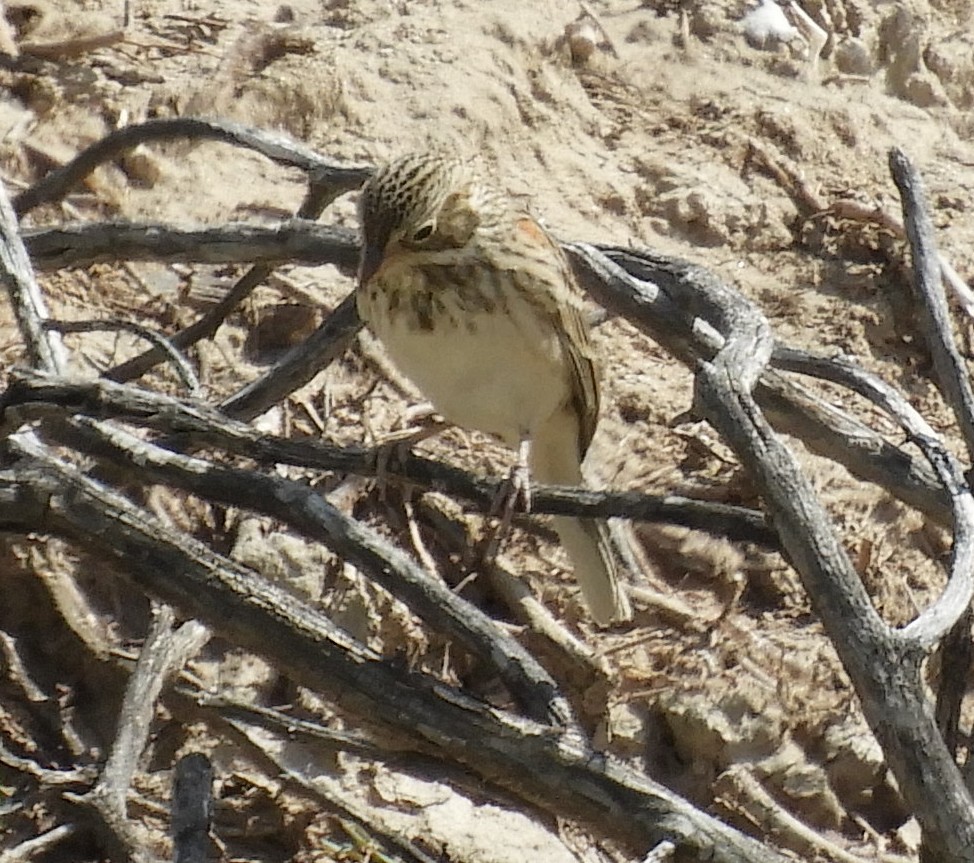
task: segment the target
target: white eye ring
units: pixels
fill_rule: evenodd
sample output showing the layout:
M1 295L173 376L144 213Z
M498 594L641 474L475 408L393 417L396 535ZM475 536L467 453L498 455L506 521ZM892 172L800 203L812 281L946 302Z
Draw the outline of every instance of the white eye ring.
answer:
M427 240L432 234L434 230L434 226L433 223L427 223L415 231L412 236L410 241L417 242L421 242Z

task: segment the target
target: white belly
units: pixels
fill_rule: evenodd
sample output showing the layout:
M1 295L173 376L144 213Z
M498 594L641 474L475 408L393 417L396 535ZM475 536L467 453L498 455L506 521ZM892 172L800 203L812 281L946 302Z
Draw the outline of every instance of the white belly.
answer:
M539 321L537 311L525 302L512 304L512 316L482 311L453 314L458 326L437 325L435 331L407 325L403 315L392 318L380 302L360 301L360 311L399 369L409 377L449 422L497 435L513 447L523 436L531 436L538 425L546 420L570 398L570 378L557 336Z

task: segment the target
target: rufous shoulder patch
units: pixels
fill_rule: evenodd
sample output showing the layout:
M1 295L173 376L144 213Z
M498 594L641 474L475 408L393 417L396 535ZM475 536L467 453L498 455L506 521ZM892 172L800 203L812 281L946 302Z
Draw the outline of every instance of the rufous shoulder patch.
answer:
M537 222L533 219L529 217L522 217L517 221L516 225L519 232L525 235L530 241L538 244L549 245L551 244L549 237Z

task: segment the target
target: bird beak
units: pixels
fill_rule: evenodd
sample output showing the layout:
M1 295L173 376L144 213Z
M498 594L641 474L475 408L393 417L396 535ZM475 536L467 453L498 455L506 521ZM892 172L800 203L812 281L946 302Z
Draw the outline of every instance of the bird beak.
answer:
M363 248L359 269L359 284L362 286L366 285L372 279L382 266L385 255L385 250L382 244L370 244L366 243Z

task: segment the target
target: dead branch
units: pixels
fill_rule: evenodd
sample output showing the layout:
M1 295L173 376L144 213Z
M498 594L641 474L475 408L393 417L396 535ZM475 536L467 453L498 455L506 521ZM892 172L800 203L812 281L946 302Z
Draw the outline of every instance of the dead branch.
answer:
M311 336L290 351L266 373L223 401L219 408L228 415L243 421L254 419L309 382L348 349L362 325L356 310L354 295L349 294L328 316Z
M275 733L280 745L272 748L266 744L266 735L255 736L253 726L237 718L224 718L224 724L232 730L234 738L242 742L251 753L256 753L259 760L266 762L271 774L284 777L290 784L299 788L302 794L310 797L338 815L344 830L357 841L361 840L366 847L364 856L369 859L376 846L388 848L389 859L408 861L415 863L436 863L435 859L398 832L382 828L368 808L356 804L349 800L347 795L334 793L322 783L312 781L302 772L297 770L280 755L280 750L293 736L291 729L276 728ZM383 855L376 854L376 858L385 859ZM375 753L381 758L381 753Z
M144 643L134 672L129 680L121 710L115 742L93 794L102 796L110 807L124 818L126 809L126 796L148 736L150 723L161 691L168 678L179 671L209 640L210 635L207 629L192 619L175 628L175 617L171 609L162 605L156 608L154 618Z
M0 400L0 430L16 428L31 416L67 416L76 412L105 419L118 419L169 434L169 444L182 450L201 446L212 447L265 464L280 464L373 477L378 476L378 452L371 448L335 445L321 440L295 440L257 431L253 426L231 419L205 405L104 380L75 382L17 368L10 373L10 385ZM736 540L778 548L776 535L759 512L742 507L690 499L672 495L661 496L634 492L610 492L539 486L532 489L532 511L539 514L570 515L598 518L614 517L674 524ZM410 453L389 462L382 472L386 480L446 494L465 500L484 513L490 512L505 481L480 478L430 459Z
M106 32L93 34L55 41L43 42L21 42L18 46L20 53L25 56L38 59L55 60L76 57L86 53L116 44L125 40L126 34L125 30L120 29Z
M541 645L541 649L535 650L545 662L545 657L552 655L557 656L558 666L572 668L572 678L585 680L587 685L605 677L607 670L603 659L589 646L574 636L533 593L524 581L495 561L482 573L489 581L491 588L510 608L515 618L528 623L533 641ZM440 540L452 554L461 559L468 555L473 543L468 526L461 520L452 518L428 502L421 500L416 508L423 522L432 526Z
M31 251L45 261L64 259L83 261L88 254L102 256L115 243L135 259L149 259L157 252L180 260L216 263L238 262L249 237L260 244L255 255L278 263L293 253L302 263L331 263L348 272L357 258L357 243L349 231L293 221L274 228L245 230L236 226L223 230L185 231L161 226L109 225L28 232ZM755 395L774 423L782 430L803 440L812 450L839 463L864 480L874 483L943 524L950 523L949 501L929 468L855 419L771 370L765 372ZM587 288L603 304L630 319L691 368L697 356L720 344L714 334L694 333L683 306L687 285L707 276L703 270L673 258L604 246L600 250L617 268L582 244L566 245ZM346 350L360 325L351 296L324 321L317 331L266 373L220 405L226 413L242 420L253 419L311 380ZM181 348L210 334L241 297L228 295L228 301L170 341ZM129 379L150 366L138 357L109 373L114 380ZM655 281L677 292L672 300L653 286ZM70 251L72 238L77 235L83 252ZM204 244L198 252L191 245L197 238Z
M723 343L723 338L709 323L694 315L695 295L715 283L716 278L701 267L650 252L574 243L565 246L585 287L602 305L624 316L692 370L701 357L712 357ZM928 465L893 445L875 431L775 371L765 369L754 395L780 430L801 439L813 452L836 461L861 479L872 482L941 523L950 524L952 518L949 498ZM772 354L771 364L776 363L777 348Z
M931 352L938 387L953 411L966 444L969 460L974 454L974 399L967 367L956 347L942 282L945 277L952 284L944 259L939 255L922 181L915 167L902 150L894 147L889 154L890 171L900 192L905 225L911 248L915 291L919 299L921 331ZM959 723L966 682L974 657L971 628L972 618L970 591L964 589L963 582L972 578L971 547L973 543L971 513L960 511L970 499L964 479L957 469L953 489L955 517L950 581L939 602L908 628L921 640L933 644L942 637L942 671L936 706L937 720L951 753L956 754L959 741Z
M172 141L187 138L195 140L214 140L250 149L281 165L299 168L321 185L327 177L337 188L348 191L359 187L371 173L370 168L345 166L325 158L287 136L258 130L228 121L183 117L157 119L119 129L87 148L65 166L47 175L14 199L14 211L21 217L39 205L58 202L78 183L99 166L144 143Z
M361 185L371 172L368 168L348 167L324 158L287 137L254 130L228 121L212 121L193 118L155 120L121 129L94 144L62 168L49 174L32 187L19 195L15 203L16 212L21 215L40 204L57 201L73 186L101 164L119 154L148 141L172 140L185 137L216 140L250 148L279 163L300 168L306 173L309 187L297 214L298 218L315 219L336 197ZM213 334L229 313L273 271L272 264L260 263L253 266L215 307L199 320L173 336L170 341L175 348L183 349ZM124 381L138 377L165 359L165 352L156 347L108 372L108 378Z
M696 379L696 394L707 417L747 466L770 509L791 561L801 576L811 600L858 693L865 716L880 743L905 799L924 829L926 844L944 859L969 860L974 843L974 805L937 727L921 671L925 653L913 639L897 637L877 614L826 513L788 449L775 436L750 393L772 351L770 332L759 311L731 291L705 290L695 305L711 320L725 325L725 344L711 360L702 363Z
M789 452L772 433L746 385L766 372L760 360L763 355L770 361L773 351L758 312L699 268L658 266L654 256L609 249L613 262L597 261L595 249L576 245L569 248L596 272L612 274L615 260L642 279L656 275L656 284L631 287L626 293L631 319L650 330L678 359L704 361L696 383L707 416L754 474L787 550L862 700L864 712L882 746L909 804L917 814L934 847L960 855L949 859L968 859L959 852L974 834L971 801L937 727L920 672L928 639L944 633L944 623L955 620L969 601L969 579L953 577L941 599L898 637L880 620L825 514ZM947 489L949 501L969 498L969 492L952 484ZM863 476L863 465L846 457L840 461ZM953 473L934 455L933 461L944 479ZM664 317L670 326L663 328L660 308L684 312ZM954 603L952 615L946 616L947 594ZM609 301L619 303L619 294L613 291ZM589 269L586 285L595 282ZM614 275L625 283L627 273ZM872 457L865 463L876 469Z
M187 699L200 708L216 712L224 721L237 720L243 725L263 727L281 734L287 734L297 739L304 739L337 752L350 752L377 761L391 758L395 751L386 740L381 745L360 730L344 731L326 727L322 723L303 720L283 711L257 706L229 696L209 694L197 685L195 689L185 686L175 687L178 695Z
M417 735L442 756L467 764L467 768L542 808L575 815L605 835L641 846L667 840L720 863L784 863L784 858L700 812L673 793L591 750L584 738L493 709L438 681L386 662L295 597L189 537L167 529L119 495L99 485L30 442L16 444L28 461L0 473L0 521L7 529L46 530L65 537L118 563L121 573L148 592L192 611L235 642L268 657L295 679L375 720Z
M974 458L974 397L967 368L955 346L946 299L943 291L941 262L936 246L933 226L918 171L901 149L893 148L889 155L890 170L901 196L906 232L912 249L914 288L920 302L920 330L931 352L937 384L954 413L966 444L969 458Z
M676 848L670 841L664 840L651 849L649 853L643 859L642 863L664 863L673 858Z
M87 267L97 263L126 261L189 262L207 264L297 263L312 266L331 263L347 275L353 275L357 266L359 245L355 231L337 226L323 225L305 218L295 218L276 225L258 225L246 223L228 223L217 227L188 228L151 223L111 222L82 223L24 229L22 236L34 266L41 270L51 270L69 267Z
M488 617L429 576L409 558L368 529L340 513L310 487L280 477L261 476L245 470L224 468L153 446L107 424L79 417L62 424L52 424L48 431L103 457L129 465L139 463L139 471L188 490L201 491L211 499L244 506L277 518L312 539L322 542L409 606L431 626L461 641L477 656L487 659L531 717L573 728L573 717L552 679L516 641L500 632Z
M199 395L200 385L195 372L185 357L164 337L149 328L134 321L115 319L76 321L50 320L44 321L44 328L62 333L83 333L113 331L122 331L132 333L144 339L163 352L172 363L181 381L192 397Z
M754 160L791 197L804 220L816 220L827 216L854 221L874 224L899 239L907 239L907 230L900 219L878 206L870 206L854 200L840 199L828 203L814 192L800 169L783 158L774 155L763 145L750 137L747 141L748 158ZM952 289L958 301L968 316L974 316L974 293L943 254L936 253L935 259L943 278Z
M11 680L23 693L28 702L42 702L48 697L29 674L18 649L17 640L7 632L0 631L0 650L8 676Z
M583 281L599 300L620 311L696 372L696 404L747 467L769 509L789 560L794 564L862 702L862 710L883 748L902 795L919 820L930 859L974 860L974 803L952 758L965 668L954 668L935 715L921 669L932 648L969 626L968 609L974 589L974 501L953 458L924 422L892 389L848 363L801 354L776 344L760 311L704 269L643 252L575 244L567 246ZM297 600L182 533L167 529L116 493L85 476L28 436L12 436L7 447L23 461L0 473L0 525L19 531L47 530L119 563L137 586L208 619L236 642L270 657L297 680L438 748L437 755L467 764L471 771L540 806L570 812L621 840L641 845L671 841L717 860L773 860L779 857L704 817L683 801L596 754L554 683L526 651L399 553L300 483L215 464L146 442L87 413L115 416L193 441L217 441L227 452L253 455L257 446L273 463L287 462L284 442L251 436L230 422L173 400L153 419L133 393L105 386L82 388L37 376L20 376L2 405L8 430L30 417L49 440L138 472L137 476L270 515L346 557L434 626L491 663L531 720L494 710L433 678L394 668ZM764 415L762 408L786 431L795 431L816 450L956 529L948 586L933 604L899 631L882 621L807 479ZM346 345L359 325L349 297L323 325L312 347L297 348L278 368L222 404L225 412L250 419L305 382ZM933 470L783 376L782 370L826 377L860 393L897 418ZM133 141L198 134L251 147L273 159L312 171L309 153L230 124L189 123L156 132L143 125ZM902 195L919 283L934 285L936 267L947 273L929 238L916 176L910 176ZM962 419L969 448L974 444L973 400L958 381L962 368L949 343L942 302L930 317L945 346L941 383ZM25 209L58 196L113 152L103 140L17 200ZM275 257L250 270L214 313L176 336L173 343L184 346L212 334L231 308L271 271ZM312 183L299 215L312 215L348 187L353 170L317 161L326 179L319 194ZM808 207L822 208L808 188L779 166L777 175ZM136 376L160 360L149 352L112 372L117 377ZM44 371L59 370L32 346ZM583 499L572 496L566 504L578 513Z
M969 606L964 613L944 638L939 647L941 665L935 710L936 720L947 745L956 760L961 763L959 749L965 738L960 725L963 704L968 688L967 683L971 666L974 662L974 641L971 636L974 613ZM968 752L965 767L971 763L971 757ZM970 790L971 782L965 776L965 782Z
M0 740L0 763L13 770L35 779L39 784L53 787L90 786L95 777L93 769L86 767L67 770L55 770L43 767L31 759L19 756L8 750Z
M207 849L213 803L212 797L213 769L210 760L201 753L191 753L180 758L175 765L173 782L171 828L174 850L173 858L176 863L204 863L207 859Z
M718 778L718 793L723 804L732 809L745 812L753 821L763 824L772 824L783 845L801 854L803 860L825 859L839 863L868 863L866 858L849 853L820 833L813 830L779 804L746 766L738 764L732 766ZM881 863L894 863L890 857L884 856ZM908 863L902 857L898 863ZM876 858L869 858L875 863Z
M175 347L183 349L198 341L213 335L225 319L274 269L274 265L269 263L257 263L252 266L236 283L222 300L197 321L174 335L170 340ZM318 165L308 171L308 188L296 215L298 219L316 219L330 203L343 193L361 184L363 177L361 169L342 168L330 163L321 164L320 160ZM130 380L143 374L164 359L164 354L157 349L150 350L124 363L107 373L106 377L120 381Z
M28 863L49 852L54 846L76 834L79 830L78 825L71 823L60 825L36 837L24 841L13 847L0 852L0 863Z
M62 372L66 369L67 359L59 338L55 335L44 330L43 321L48 317L46 305L34 278L29 259L18 231L17 218L10 204L5 188L0 183L0 275L9 296L28 354L30 364L48 371Z
M115 860L143 860L137 833L128 820L126 803L129 788L148 737L158 698L168 677L179 670L210 638L208 630L195 621L189 621L174 631L175 618L171 609L163 606L157 612L126 690L120 714L116 736L112 749L95 787L83 795L65 795L66 799L92 814L97 820L96 829L106 840Z
M954 543L947 586L937 601L902 630L903 637L915 641L917 648L927 650L939 643L965 613L974 595L974 499L967 487L961 468L945 444L916 410L892 387L847 361L839 358L814 358L806 354L799 356L783 350L778 353L779 361L783 367L824 378L848 387L881 407L898 422L935 469L951 500L954 531Z

